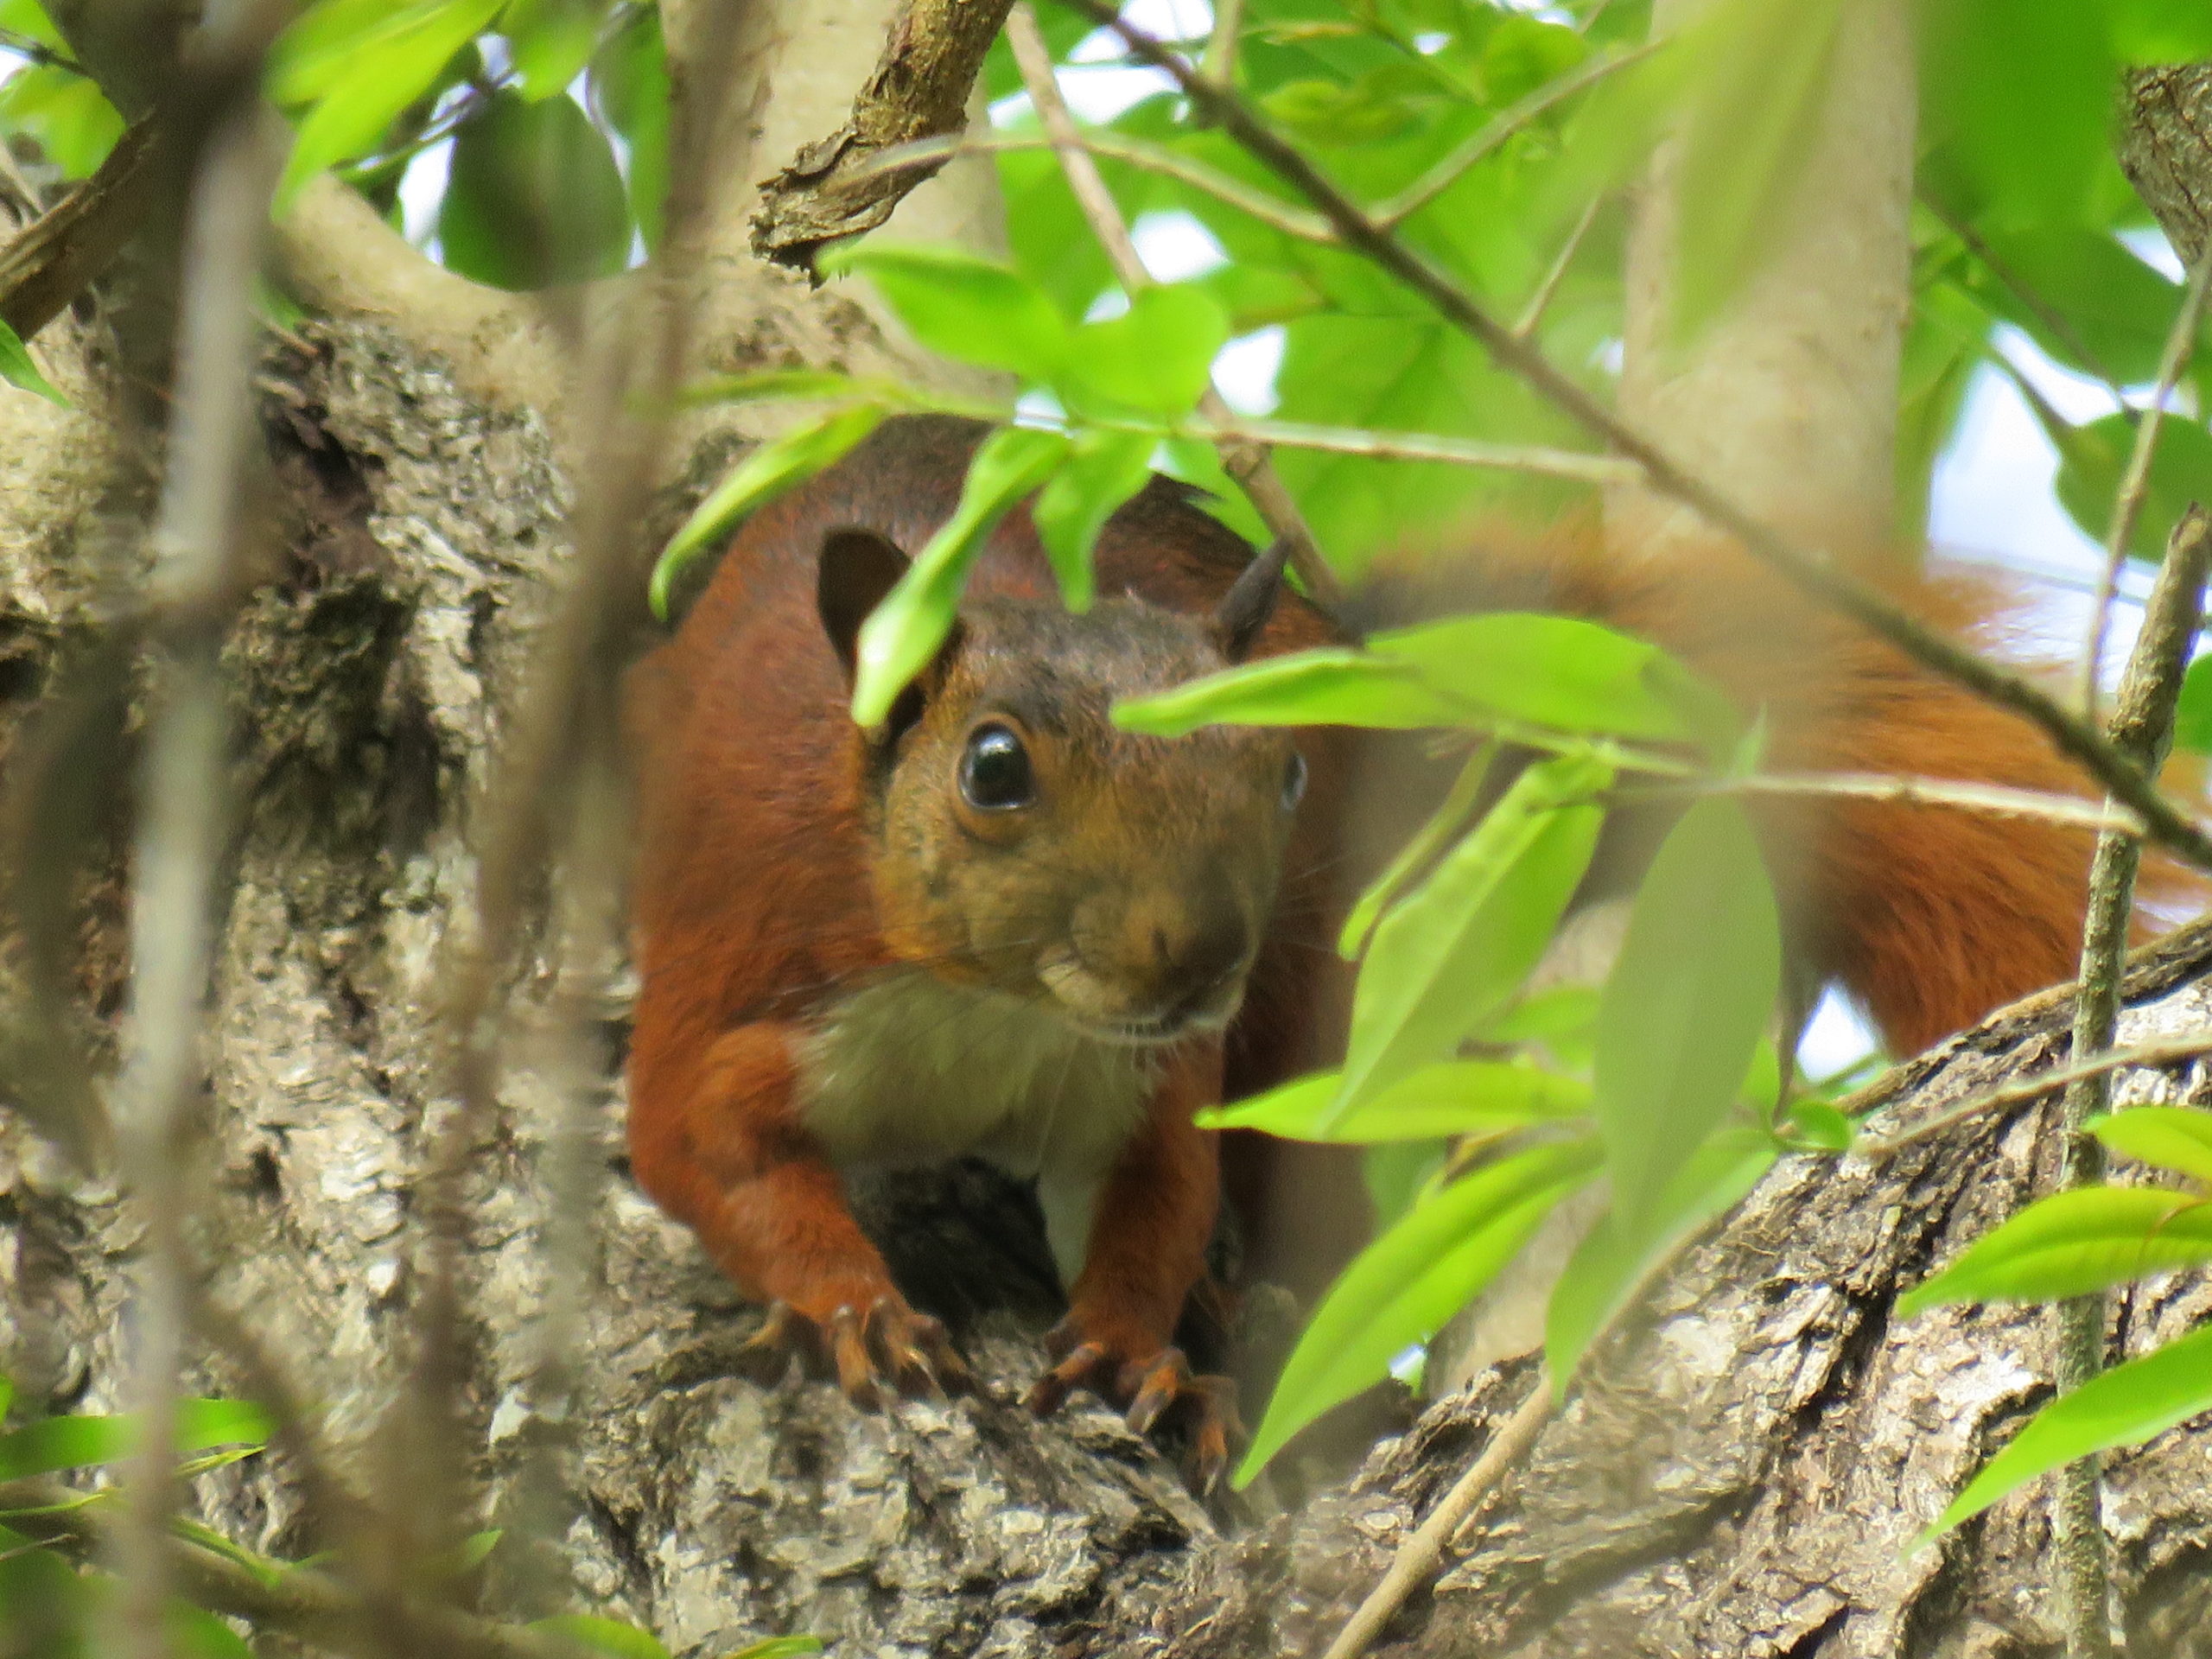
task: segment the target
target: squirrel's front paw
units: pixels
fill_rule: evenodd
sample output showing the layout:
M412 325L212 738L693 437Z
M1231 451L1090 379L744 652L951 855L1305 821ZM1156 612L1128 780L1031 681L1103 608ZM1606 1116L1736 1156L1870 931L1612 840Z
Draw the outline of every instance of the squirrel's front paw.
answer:
M771 1304L760 1329L741 1346L741 1356L747 1370L767 1382L778 1379L795 1356L811 1375L833 1374L842 1392L861 1408L875 1411L884 1403L886 1385L907 1398L972 1391L975 1380L938 1320L914 1311L894 1292L879 1294L863 1308L844 1301L810 1313L785 1300Z
M1170 1417L1188 1423L1190 1476L1199 1492L1211 1491L1227 1466L1229 1440L1243 1433L1236 1408L1236 1384L1229 1377L1193 1373L1179 1349L1160 1344L1145 1353L1132 1355L1135 1344L1118 1344L1090 1336L1073 1313L1046 1334L1046 1350L1057 1361L1029 1390L1026 1404L1039 1416L1056 1410L1075 1388L1087 1388L1124 1414L1130 1429L1143 1435Z

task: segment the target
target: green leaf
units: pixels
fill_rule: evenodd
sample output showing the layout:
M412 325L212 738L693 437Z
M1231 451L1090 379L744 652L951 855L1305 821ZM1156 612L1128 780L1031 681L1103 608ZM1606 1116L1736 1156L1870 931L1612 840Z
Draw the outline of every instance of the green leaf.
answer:
M255 1659L254 1653L243 1638L214 1615L181 1600L169 1602L165 1621L175 1650L203 1659Z
M2045 353L2085 373L2131 384L2154 380L2183 289L2137 257L2109 231L2077 226L2039 226L2019 230L1988 232L1982 238L2003 275L1978 261L1967 267L1968 288L1991 310L2029 333ZM2022 297L2014 284L2025 289L2042 307ZM2056 313L2063 329L2046 321L2045 310Z
M48 381L28 351L27 346L13 327L0 318L0 378L20 389L36 394L61 407L72 408L68 399Z
M931 351L969 363L1015 372L1033 381L1050 382L1065 362L1071 331L1058 312L1040 291L1008 268L951 247L883 243L870 239L838 245L822 252L816 264L825 276L855 274L866 276L917 340Z
M1839 1153L1849 1151L1856 1136L1857 1127L1853 1121L1828 1102L1813 1099L1802 1099L1792 1102L1788 1109L1790 1123L1800 1138L1810 1147Z
M2212 1114L2183 1107L2145 1105L2091 1119L2085 1127L2108 1147L2133 1160L2178 1172L2201 1183L2212 1184Z
M391 30L407 26L425 5L404 0L318 0L301 12L279 35L270 50L264 69L264 88L271 101L286 110L308 104L321 98L349 73L352 56Z
M1338 1072L1317 1073L1236 1104L1204 1109L1195 1116L1199 1127L1215 1129L1252 1129L1284 1138L1344 1143L1426 1140L1459 1135L1485 1135L1587 1112L1592 1103L1589 1084L1522 1061L1454 1060L1421 1068L1332 1120L1328 1112L1342 1086Z
M2060 1300L2178 1267L2212 1262L2212 1208L2190 1195L2159 1189L2101 1186L2056 1192L2028 1207L1974 1243L1950 1267L1898 1300L1897 1313L1907 1318L1936 1305L1962 1301Z
M1501 612L1457 618L1372 635L1366 648L1378 657L1417 665L1429 683L1500 716L1575 733L1601 733L1630 738L1674 740L1739 726L1723 700L1657 647L1580 619L1528 613Z
M671 1659L668 1649L654 1636L635 1626L601 1617L582 1614L563 1614L533 1621L525 1628L563 1637L620 1659Z
M2196 657L2187 667L2177 707L2173 742L2177 749L2199 753L2212 753L2212 655Z
M2044 1406L1967 1486L1912 1547L1921 1548L2044 1473L2098 1452L2144 1442L2212 1407L2212 1327L2107 1370Z
M1122 729L1171 737L1211 724L1284 725L1351 725L1388 729L1413 729L1459 725L1478 717L1478 712L1430 687L1415 668L1351 648L1326 647L1264 659L1193 680L1167 691L1118 702L1112 710L1113 721Z
M450 1569L456 1574L466 1573L482 1565L504 1536L504 1529L488 1529L470 1535L454 1553Z
M78 1415L46 1418L0 1436L0 1480L10 1480L72 1468L105 1465L129 1453L136 1424L127 1417Z
M1172 422L1185 417L1211 384L1211 363L1229 338L1229 321L1217 301L1200 284L1183 283L1140 289L1124 315L1077 327L1069 341L1065 369L1054 384L1070 410L1077 414L1132 414Z
M1495 742L1484 745L1465 764L1443 802L1360 897L1346 918L1338 942L1338 954L1351 961L1361 955L1381 915L1437 860L1466 825L1487 783L1497 747Z
M1692 805L1668 836L1637 894L1623 946L1603 992L1595 1052L1596 1105L1612 1180L1616 1211L1630 1234L1649 1225L1665 1187L1732 1106L1775 1008L1782 976L1778 912L1756 838L1738 803L1710 797Z
M1357 982L1337 1111L1344 1112L1426 1065L1448 1058L1471 1027L1501 1006L1516 992L1540 957L1589 862L1605 811L1590 798L1611 783L1611 769L1593 757L1567 754L1531 764L1469 835L1441 859L1433 874L1379 922Z
M708 547L732 532L748 514L838 461L880 424L887 411L879 404L863 404L831 410L795 427L754 450L698 506L661 554L650 581L649 601L655 617L666 622L676 588Z
M1929 0L1920 9L1924 31L1920 93L1925 142L1934 148L1923 167L1943 199L1986 227L2078 221L2087 207L2090 185L2107 155L2115 76L2099 7L2084 4L2023 4L2018 0Z
M591 103L602 119L622 137L629 150L628 181L632 213L649 251L658 252L664 227L670 175L671 88L658 7L640 7L606 42L592 63L588 85Z
M1007 426L992 433L971 460L958 506L860 629L852 709L855 722L868 728L882 722L899 695L942 648L955 617L969 563L1002 518L1064 463L1070 452L1069 440L1056 432Z
M0 85L0 131L21 131L35 138L48 158L70 180L82 180L96 171L124 130L124 120L93 82L83 76L48 65L21 69Z
M450 59L490 24L505 0L424 0L392 16L382 25L348 41L303 122L276 191L275 211L282 214L307 181L327 168L372 150L395 118L432 85ZM302 74L296 66L288 76L280 67L276 84L281 90L293 85Z
M1527 1240L1556 1203L1587 1179L1599 1161L1594 1141L1541 1145L1493 1163L1427 1197L1357 1256L1324 1297L1291 1356L1233 1484L1241 1488L1306 1424L1385 1375L1391 1360L1408 1344L1430 1336L1484 1287Z
M16 1395L16 1386L12 1379L4 1374L0 1374L0 1422L4 1422Z
M728 1656L726 1659L800 1659L801 1656L815 1655L823 1651L823 1645L818 1637L801 1635L773 1637L754 1643Z
M514 291L610 276L625 269L632 238L628 197L608 141L574 100L563 96L532 102L505 91L492 97L454 137L449 175L438 219L441 251L446 265L473 280Z
M1628 1304L1649 1268L1674 1252L1681 1243L1734 1207L1773 1165L1780 1151L1765 1132L1747 1127L1726 1129L1708 1137L1674 1173L1644 1226L1633 1230L1624 1228L1617 1213L1609 1213L1583 1238L1554 1287L1546 1313L1546 1354L1554 1390L1562 1396L1581 1358Z
M1093 429L1078 435L1066 461L1040 492L1033 511L1033 522L1054 569L1067 608L1078 613L1089 609L1095 593L1092 555L1099 532L1111 514L1144 486L1151 476L1149 461L1157 441L1150 435Z
M1451 1149L1448 1141L1383 1141L1369 1147L1361 1156L1362 1179L1372 1207L1374 1231L1383 1231L1401 1219L1444 1172Z
M2107 19L2113 55L2123 63L2138 66L2191 63L2212 58L2212 10L2194 0L2104 0L2101 9Z
M499 26L510 42L514 68L520 79L520 95L534 102L563 92L583 70L591 55L607 10L607 0L509 0Z
M2202 425L2171 413L2160 423L2144 503L2127 550L2134 556L2153 562L2160 559L2174 524L2191 501L2212 501L2212 435ZM2055 486L2059 500L2086 535L2101 543L2107 537L2120 482L2134 438L2134 422L2130 416L2117 413L2070 429L2060 444L2062 461Z
M111 1463L128 1454L137 1440L137 1420L130 1414L53 1416L0 1436L0 1481L67 1469ZM188 1454L219 1446L263 1446L275 1429L273 1421L264 1408L246 1402L188 1399L176 1402L177 1452Z
M1698 18L1681 49L1693 67L1681 159L1680 265L1673 325L1682 337L1694 334L1714 316L1778 241L1777 228L1788 222L1825 108L1837 33L1845 9L1841 0L1722 0Z

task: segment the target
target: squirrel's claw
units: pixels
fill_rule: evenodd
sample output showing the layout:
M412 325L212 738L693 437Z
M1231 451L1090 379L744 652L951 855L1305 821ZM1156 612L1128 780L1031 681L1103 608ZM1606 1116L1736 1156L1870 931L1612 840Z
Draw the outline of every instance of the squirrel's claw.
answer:
M740 1347L739 1370L771 1386L786 1376L794 1359L811 1376L832 1375L849 1401L863 1410L878 1411L887 1402L887 1390L908 1398L944 1397L950 1392L972 1391L973 1376L938 1320L914 1311L894 1294L880 1296L863 1311L842 1303L817 1317L781 1300L771 1305L760 1329Z
M1141 1359L1126 1359L1102 1342L1084 1338L1065 1320L1046 1337L1047 1352L1061 1356L1029 1390L1026 1402L1034 1414L1044 1416L1058 1408L1076 1387L1087 1388L1124 1414L1130 1430L1143 1436L1170 1414L1189 1424L1188 1472L1197 1491L1211 1492L1227 1466L1230 1440L1243 1433L1235 1405L1235 1383L1227 1377L1193 1373L1181 1351L1168 1345Z

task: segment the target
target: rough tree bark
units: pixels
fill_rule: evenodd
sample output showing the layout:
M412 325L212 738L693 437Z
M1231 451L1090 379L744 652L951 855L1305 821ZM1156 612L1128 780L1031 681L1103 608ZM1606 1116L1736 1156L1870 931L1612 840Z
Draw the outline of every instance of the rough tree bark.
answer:
M1527 1387L1526 1363L1491 1370L1297 1512L1223 1526L1109 1414L1083 1405L1040 1425L1003 1396L861 1416L821 1383L766 1388L737 1376L732 1351L751 1323L690 1239L627 1182L620 1135L620 1007L601 1007L578 1039L556 974L542 963L520 979L494 1128L473 1163L464 1280L471 1345L462 1395L480 1522L545 1529L554 1548L494 1567L487 1605L505 1611L587 1606L646 1624L687 1656L804 1629L855 1655L1173 1654L1189 1659L1299 1653L1325 1638ZM440 1107L431 1034L437 939L469 881L469 834L486 766L537 650L567 544L558 418L513 394L552 380L502 371L517 335L387 327L354 267L322 291L334 316L264 359L262 413L284 556L235 630L239 821L209 1025L210 1095L196 1235L217 1307L197 1383L254 1387L237 1333L288 1376L341 1484L375 1494L416 1298L419 1181ZM1388 1633L1390 1654L1967 1655L2048 1651L2041 1503L2018 1497L1941 1548L1901 1559L1900 1545L2049 1387L2043 1319L1996 1310L1891 1319L1894 1295L2050 1179L2046 1112L1973 1122L1880 1165L1789 1160L1611 1338L1438 1586ZM98 320L55 326L37 349L84 413L0 394L0 685L13 733L50 670L102 620L90 552L114 540ZM35 1409L112 1409L137 1231L126 1202L9 1112L0 1112L0 1358ZM869 1205L920 1300L944 1311L1002 1393L1034 1374L1050 1291L1033 1218L1016 1194L963 1173ZM2212 1429L2190 1426L2112 1462L2109 1508L2132 1628L2143 1652L2207 1652ZM1999 1019L1908 1071L1891 1110L1902 1124L2063 1051L2067 1009L2053 998ZM282 1452L195 1482L198 1512L241 1541L282 1554L320 1547L334 1522ZM789 321L756 289L724 316L772 320L710 331L725 362L875 362L879 344L849 305ZM2212 937L2195 933L2137 972L2123 1041L2203 1027ZM2119 1300L2115 1319L2131 1351L2175 1335L2212 1305L2212 1287L2186 1276ZM112 1022L118 986L112 868L90 893L86 1007ZM2124 1098L2204 1098L2202 1065L2126 1080ZM573 1339L546 1351L568 1273L584 1290Z

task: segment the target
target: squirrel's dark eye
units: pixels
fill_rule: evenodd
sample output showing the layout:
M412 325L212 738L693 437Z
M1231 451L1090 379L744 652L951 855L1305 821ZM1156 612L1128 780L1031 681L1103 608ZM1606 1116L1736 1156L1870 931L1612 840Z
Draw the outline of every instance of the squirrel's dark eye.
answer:
M1306 791L1308 776L1307 766L1303 755L1294 750L1288 760L1282 785L1281 800L1284 810L1293 810L1299 804Z
M970 735L960 766L959 780L962 795L970 806L985 810L1006 810L1027 806L1033 801L1035 793L1033 775L1026 749L1016 734L1003 725L991 724L982 727Z

